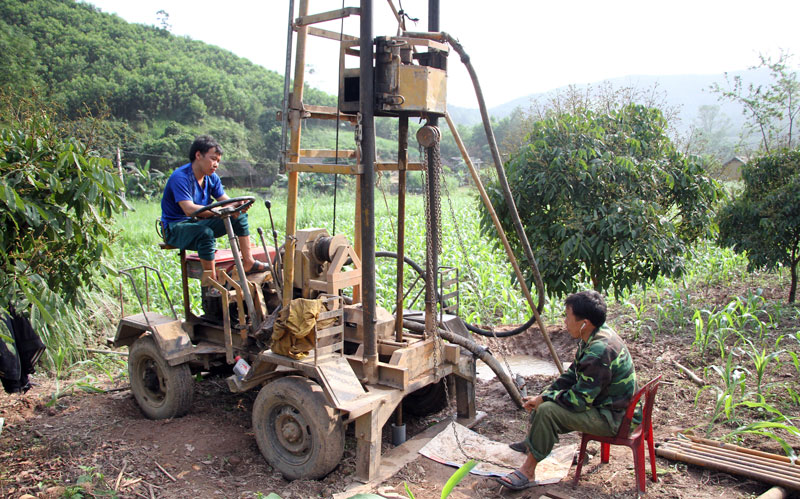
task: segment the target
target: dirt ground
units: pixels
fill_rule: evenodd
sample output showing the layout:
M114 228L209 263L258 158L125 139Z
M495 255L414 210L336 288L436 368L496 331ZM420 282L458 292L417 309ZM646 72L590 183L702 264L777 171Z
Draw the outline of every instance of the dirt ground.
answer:
M210 378L197 382L193 409L186 417L154 422L143 417L125 383L105 386L110 392L67 396L50 408L45 403L55 387L52 380L36 375L36 386L24 395L0 394L0 417L6 418L0 439L0 497L20 497L26 494L36 497L252 498L266 496L273 492L284 498L330 497L354 482L355 448L352 425L347 430L344 456L340 465L324 479L287 481L267 464L259 452L251 427L251 411L257 392L230 394L223 378ZM705 421L713 403L709 395L693 406L698 388L682 376L671 362L677 360L702 374L702 364L693 357L687 335L663 335L654 342L647 333L634 340L626 330L625 316L610 319L626 339L636 364L638 376L646 381L662 373L663 377L656 401L654 424L656 442ZM491 480L469 475L449 497L504 497L537 498L546 494L552 497L624 498L637 496L631 454L626 447L612 447L611 462L602 466L595 457L585 466L578 488L573 488L574 465L565 482L514 493L503 489ZM648 471L647 496L669 498L755 497L771 487L767 484L658 457L658 483L651 482ZM516 408L499 381L477 381L477 409L488 414L473 430L496 441L511 442L525 437L527 413ZM392 489L405 498L404 483L418 499L437 498L454 469L419 456L377 487L385 494ZM487 341L490 350L496 354L527 354L545 358L549 355L536 329L509 339ZM571 361L576 345L559 326L552 325L550 332L562 361ZM437 414L407 421L409 438L438 421L453 416L453 405ZM780 448L768 439L747 438L742 445L780 454ZM769 374L772 382L796 378L796 372L789 362ZM709 290L697 299L723 303L737 290ZM526 378L528 393L539 393L552 379L534 376ZM384 428L383 452L391 449L390 433ZM579 442L577 435L562 436L562 442ZM770 290L778 300L785 289ZM800 443L793 441L794 450L800 450Z

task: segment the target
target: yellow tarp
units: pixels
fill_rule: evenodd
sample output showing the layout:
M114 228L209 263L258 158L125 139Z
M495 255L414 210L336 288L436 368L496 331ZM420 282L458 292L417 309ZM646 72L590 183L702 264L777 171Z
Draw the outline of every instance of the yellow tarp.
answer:
M316 337L314 333L315 329L323 329L330 326L337 319L333 318L317 321L318 315L326 310L324 298L315 300L298 298L292 300L288 308L281 311L279 318L274 327L271 348L274 353L286 356L296 360L304 358L314 347Z

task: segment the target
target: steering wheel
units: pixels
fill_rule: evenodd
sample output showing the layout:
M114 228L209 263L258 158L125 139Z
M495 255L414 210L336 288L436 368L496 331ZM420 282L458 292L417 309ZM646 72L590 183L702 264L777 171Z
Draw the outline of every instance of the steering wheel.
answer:
M190 216L193 218L204 212L209 211L214 215L210 218L218 218L229 215L234 215L239 213L254 203L256 197L250 196L240 196L242 197L231 198L204 206L193 212ZM236 202L243 202L240 206L233 208L221 209Z

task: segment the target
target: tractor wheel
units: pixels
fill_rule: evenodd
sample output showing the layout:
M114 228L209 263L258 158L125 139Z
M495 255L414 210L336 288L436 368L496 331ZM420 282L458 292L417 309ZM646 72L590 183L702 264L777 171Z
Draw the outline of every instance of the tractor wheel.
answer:
M185 415L191 406L194 393L192 376L188 364L170 366L164 358L152 337L146 336L136 340L130 348L128 366L131 390L140 408L148 418L157 420L178 417Z
M253 407L252 422L259 449L269 464L289 480L322 478L335 468L342 459L344 448L344 430L341 420L335 410L328 402L321 387L311 380L297 376L289 376L268 383L260 390Z
M404 411L413 416L422 417L438 412L448 406L447 393L445 384L447 381L447 377L441 379L436 383L428 385L413 392L405 397L403 401L403 407Z

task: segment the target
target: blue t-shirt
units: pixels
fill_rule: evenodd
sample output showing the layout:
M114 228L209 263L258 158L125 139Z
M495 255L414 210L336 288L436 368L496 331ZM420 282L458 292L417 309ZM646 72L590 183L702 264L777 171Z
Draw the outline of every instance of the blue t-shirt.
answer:
M202 206L210 204L213 198L218 199L225 194L220 179L216 173L206 176L202 188L199 186L190 163L182 166L175 170L168 179L161 202L162 212L161 221L167 225L189 219L178 203L187 200Z

